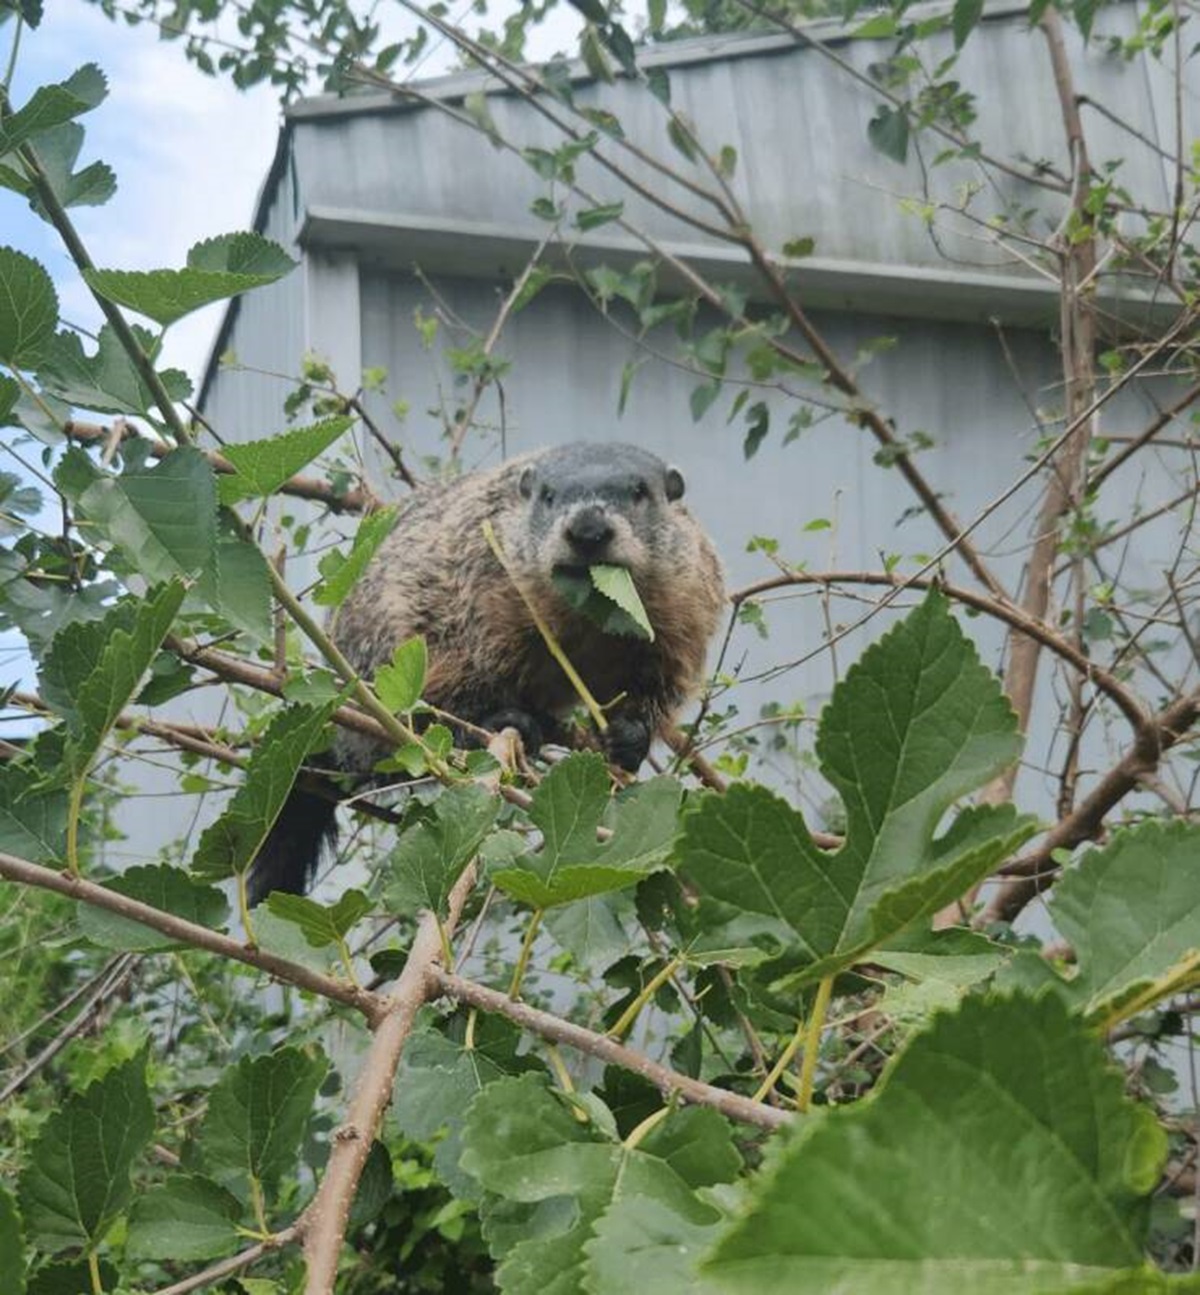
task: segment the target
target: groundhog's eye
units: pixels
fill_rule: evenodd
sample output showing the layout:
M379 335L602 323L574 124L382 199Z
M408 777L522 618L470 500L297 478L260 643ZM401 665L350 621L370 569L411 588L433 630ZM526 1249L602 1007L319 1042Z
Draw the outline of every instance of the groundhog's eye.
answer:
M540 490L539 494L540 500L543 504L549 505L553 504L555 498L553 489L547 485L543 485Z
M634 486L632 492L632 498L635 503L645 502L650 496L650 492L648 484L644 481L639 481Z

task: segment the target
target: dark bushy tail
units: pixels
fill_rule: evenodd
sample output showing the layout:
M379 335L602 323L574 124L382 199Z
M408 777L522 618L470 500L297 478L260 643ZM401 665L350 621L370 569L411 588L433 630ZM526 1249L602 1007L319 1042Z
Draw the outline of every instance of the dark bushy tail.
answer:
M247 880L248 899L251 905L257 904L274 890L303 895L313 881L323 848L336 842L336 801L318 796L299 787L293 787L282 809L253 862Z

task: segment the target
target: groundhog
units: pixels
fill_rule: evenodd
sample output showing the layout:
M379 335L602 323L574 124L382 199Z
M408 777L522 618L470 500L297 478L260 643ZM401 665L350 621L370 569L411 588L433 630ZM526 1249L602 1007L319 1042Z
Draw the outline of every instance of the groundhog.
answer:
M710 540L682 503L684 480L678 470L633 445L574 443L517 458L501 466L416 491L332 623L332 636L352 664L368 681L401 643L417 634L426 637L429 659L424 701L485 730L514 726L531 753L547 740L563 740L562 722L580 702L570 682L545 646L524 599L532 602L605 712L609 725L602 741L610 758L627 771L637 771L654 738L702 682L706 650L726 604L721 567ZM322 844L333 832L333 804L296 790L255 861L249 884L254 902L276 888L301 894L311 880ZM568 603L553 580L556 573L585 579L590 566L603 563L628 569L655 631L654 641L607 633ZM386 752L371 740L341 731L334 748L335 765L365 775ZM483 523L490 520L509 569L506 573L484 535Z

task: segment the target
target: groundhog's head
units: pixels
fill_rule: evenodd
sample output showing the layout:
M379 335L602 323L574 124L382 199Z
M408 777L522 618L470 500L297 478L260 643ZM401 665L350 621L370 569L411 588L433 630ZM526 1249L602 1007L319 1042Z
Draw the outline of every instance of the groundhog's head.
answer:
M672 518L684 490L683 475L652 454L632 445L576 443L545 452L525 468L519 480L519 491L528 508L527 536L535 564L543 572L583 573L590 566L600 563L624 567L635 577L649 572L671 555L675 538Z

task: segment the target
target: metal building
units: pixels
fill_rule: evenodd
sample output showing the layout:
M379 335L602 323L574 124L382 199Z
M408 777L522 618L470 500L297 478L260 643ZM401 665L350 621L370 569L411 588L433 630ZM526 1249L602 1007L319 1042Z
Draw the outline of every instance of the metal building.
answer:
M999 246L983 222L1013 200L1033 210L1046 233L1062 220L1063 198L964 160L935 166L928 141L897 164L867 140L879 95L854 78L890 51L893 41L856 38L837 24L815 23L804 41L787 34L724 36L657 48L640 61L669 75L672 106L688 117L709 154L736 149L732 187L765 245L777 254L790 239L812 238L814 250L792 270L806 309L902 436L931 438L919 464L958 518L971 519L1020 474L1061 408L1057 284ZM563 139L530 101L475 73L421 82L417 99L378 92L300 101L289 110L254 225L299 255L300 271L230 305L202 385L202 411L229 438L257 438L282 428L281 407L305 351L327 358L347 390L368 367L386 369L388 395L375 412L414 463L445 452L443 411L459 398L445 349L489 330L503 296L551 227L530 210L549 186L514 154L440 109L485 106L500 136L522 148L556 149ZM495 352L512 366L481 403L463 459L467 467L532 447L576 438L635 440L681 466L693 506L722 548L732 588L772 573L769 561L746 549L752 535L777 537L781 556L812 568L879 569L882 555L901 555L903 571L944 542L897 473L875 463L876 443L840 417L824 418L787 445L783 434L798 403L777 390L754 392L772 410L771 432L752 460L743 462L741 422L727 423L736 383L695 420L689 398L704 378L678 362L667 327L640 343L620 302L605 311L575 284L554 282L506 324ZM1145 54L1129 60L1108 52L1104 35L1136 30L1133 4L1105 8L1086 49L1072 28L1070 54L1080 90L1107 109L1087 119L1093 164L1121 158L1121 184L1158 208L1171 206L1176 88L1169 66ZM975 92L982 152L1068 174L1067 149L1049 58L1027 26L1026 6L993 6L962 52L957 77ZM758 301L764 291L742 252L637 197L584 153L578 179L601 203L623 199L625 217L664 251ZM668 140L667 114L643 85L594 83L576 68L575 102L614 113L647 160L629 164L635 178L667 194L683 213L712 215L686 187L663 180L652 160L704 179ZM819 600L806 597L772 607L766 640L747 627L736 631L725 665L748 677L820 648L826 623ZM765 698L818 705L855 651L853 643L762 685L742 684L727 696L750 719ZM565 220L547 257L558 264L624 269L654 253L610 223L585 233ZM1040 485L1030 483L980 525L975 538L1005 580L1016 581ZM1111 477L1098 511L1121 518L1167 498L1185 461L1163 454ZM1124 556L1126 581L1149 580L1179 531L1167 515ZM1108 431L1139 431L1168 390L1144 385L1112 402L1104 414ZM1148 294L1103 288L1103 307L1132 327L1169 318L1169 307ZM1186 139L1200 133L1200 84L1194 71L1180 91ZM388 464L368 442L363 448L379 489L388 492ZM440 313L447 319L429 350L414 320ZM982 619L973 632L993 655L1002 635ZM976 187L969 221L954 214L966 186ZM626 366L640 365L618 413ZM409 405L403 426L389 412L397 397ZM831 615L853 620L855 605L837 604ZM931 229L920 211L945 205Z

